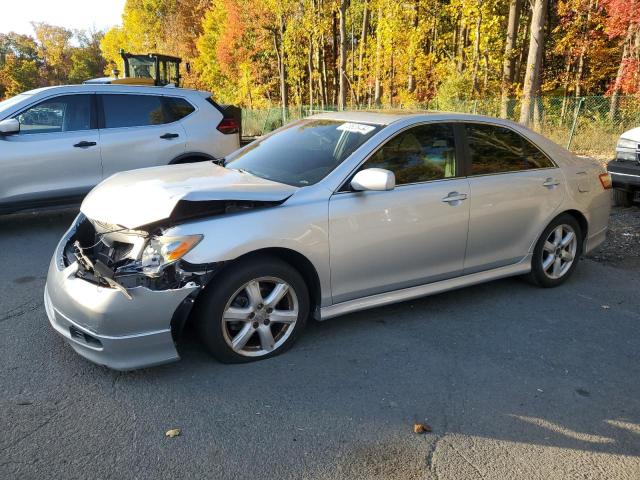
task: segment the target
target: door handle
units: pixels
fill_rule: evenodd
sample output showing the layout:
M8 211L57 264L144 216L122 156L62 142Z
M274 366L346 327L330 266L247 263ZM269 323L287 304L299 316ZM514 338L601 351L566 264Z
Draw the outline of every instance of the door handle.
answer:
M94 146L96 145L96 142L85 141L81 141L81 142L74 144L73 146L77 148L84 148Z
M551 189L561 184L560 183L560 182L550 177L548 178L547 178L543 184L543 186L548 188Z
M166 133L162 135L159 138L168 140L179 137L179 134L175 133Z
M452 204L462 201L467 199L467 194L461 194L457 192L450 192L446 197L442 198L441 202Z

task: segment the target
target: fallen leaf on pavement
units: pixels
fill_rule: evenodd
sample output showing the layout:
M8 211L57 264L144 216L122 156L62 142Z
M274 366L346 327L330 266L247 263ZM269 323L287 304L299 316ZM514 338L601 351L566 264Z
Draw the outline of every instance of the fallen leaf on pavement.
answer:
M421 423L415 423L413 427L414 434L415 433L420 434L428 432L432 432L432 428L430 425Z
M178 436L181 434L181 430L178 428L174 428L176 429L171 429L166 432L165 435L166 437L173 438Z

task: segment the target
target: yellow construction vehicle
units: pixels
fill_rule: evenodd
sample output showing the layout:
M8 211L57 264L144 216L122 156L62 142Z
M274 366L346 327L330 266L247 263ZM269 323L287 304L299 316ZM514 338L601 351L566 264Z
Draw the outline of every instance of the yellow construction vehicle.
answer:
M163 86L172 85L177 87L181 86L180 66L182 59L178 57L169 56L155 53L143 54L132 54L120 49L120 54L123 60L124 66L124 77L119 77L120 73L115 67L112 71L112 76L88 80L83 83L88 84L127 84L155 86ZM190 70L190 66L187 62L186 67L187 73Z

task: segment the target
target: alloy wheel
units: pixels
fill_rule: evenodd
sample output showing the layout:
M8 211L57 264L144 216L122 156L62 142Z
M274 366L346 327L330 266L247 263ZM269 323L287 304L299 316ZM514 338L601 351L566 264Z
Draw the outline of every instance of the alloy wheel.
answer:
M562 224L552 230L544 244L542 254L542 269L546 276L552 279L558 279L564 276L570 269L574 262L577 251L578 244L576 232L570 225Z
M269 354L283 345L293 332L298 318L299 310L298 299L294 289L284 280L274 277L261 277L248 281L234 293L226 304L222 318L222 329L224 338L228 346L235 352L244 356L257 357Z

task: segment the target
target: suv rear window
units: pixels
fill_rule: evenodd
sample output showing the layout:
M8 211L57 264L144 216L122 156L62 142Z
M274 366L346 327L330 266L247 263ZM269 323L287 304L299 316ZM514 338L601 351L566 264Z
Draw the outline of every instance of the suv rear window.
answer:
M172 121L165 112L161 96L150 95L108 94L103 94L102 99L105 128L131 127L163 124Z
M189 102L182 98L174 97L164 97L166 104L167 109L167 113L170 117L170 121L178 121L192 113L195 109Z

